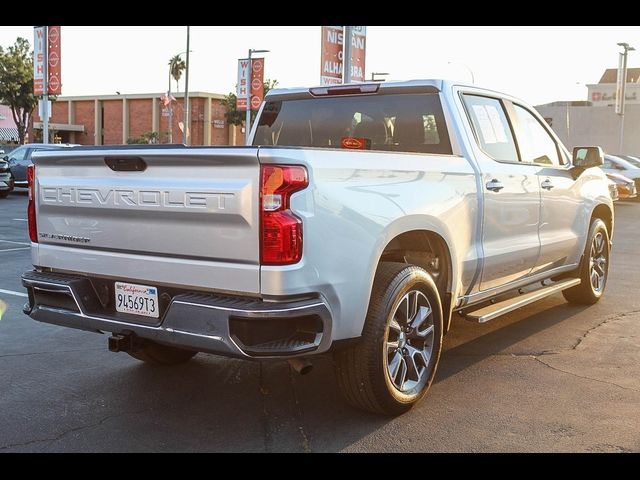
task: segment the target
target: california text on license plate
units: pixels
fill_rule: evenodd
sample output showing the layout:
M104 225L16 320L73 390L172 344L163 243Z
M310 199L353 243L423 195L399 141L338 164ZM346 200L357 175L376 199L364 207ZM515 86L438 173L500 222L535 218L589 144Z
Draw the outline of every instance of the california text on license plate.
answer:
M155 287L119 282L115 282L115 305L118 312L133 314L157 318L159 317L159 310L157 288Z

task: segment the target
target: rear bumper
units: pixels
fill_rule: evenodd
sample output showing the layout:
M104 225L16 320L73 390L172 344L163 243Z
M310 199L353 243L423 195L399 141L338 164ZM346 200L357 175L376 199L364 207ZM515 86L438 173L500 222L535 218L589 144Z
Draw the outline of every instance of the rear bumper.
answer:
M127 334L132 333L141 338L191 350L244 358L275 358L318 353L328 350L331 344L331 316L327 305L319 298L280 302L265 302L257 299L216 295L183 291L165 295L166 304L159 319L152 319L114 312L110 294L98 296L96 285L88 277L31 271L22 274L22 282L29 294L29 301L24 308L25 314L38 321L89 331Z

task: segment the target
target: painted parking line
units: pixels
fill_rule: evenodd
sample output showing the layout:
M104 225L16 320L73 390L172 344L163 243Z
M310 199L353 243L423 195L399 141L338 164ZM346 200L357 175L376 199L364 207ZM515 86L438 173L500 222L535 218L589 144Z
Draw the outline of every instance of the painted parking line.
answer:
M25 242L21 242L5 240L0 239L0 242L3 243L8 243L12 244L21 245L30 246L30 243Z
M17 296L22 297L28 297L28 294L23 292L19 292L8 290L0 289L0 294L4 294Z
M19 247L19 248L1 249L0 248L0 253L5 252L9 252L23 250L30 250L31 247Z
M25 222L29 221L27 219L15 218L11 220Z

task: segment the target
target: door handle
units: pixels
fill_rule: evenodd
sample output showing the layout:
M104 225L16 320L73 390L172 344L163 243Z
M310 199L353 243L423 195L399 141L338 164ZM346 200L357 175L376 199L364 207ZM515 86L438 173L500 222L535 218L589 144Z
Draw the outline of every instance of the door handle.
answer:
M541 183L541 187L544 189L550 190L554 188L554 186L552 182L548 179L547 179Z
M500 181L496 179L493 179L486 184L486 188L491 191L498 192L502 189L504 188L504 186Z

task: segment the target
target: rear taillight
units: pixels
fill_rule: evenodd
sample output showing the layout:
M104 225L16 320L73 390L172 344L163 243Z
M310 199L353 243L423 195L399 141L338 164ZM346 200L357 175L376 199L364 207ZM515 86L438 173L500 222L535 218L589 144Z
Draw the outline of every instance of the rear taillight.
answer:
M30 240L37 243L36 211L35 208L35 166L32 164L27 167L28 193L28 227Z
M308 181L306 169L300 166L262 165L261 171L260 211L261 215L261 263L268 265L283 265L297 263L302 258L302 221L290 211L290 198L293 193L308 187Z

